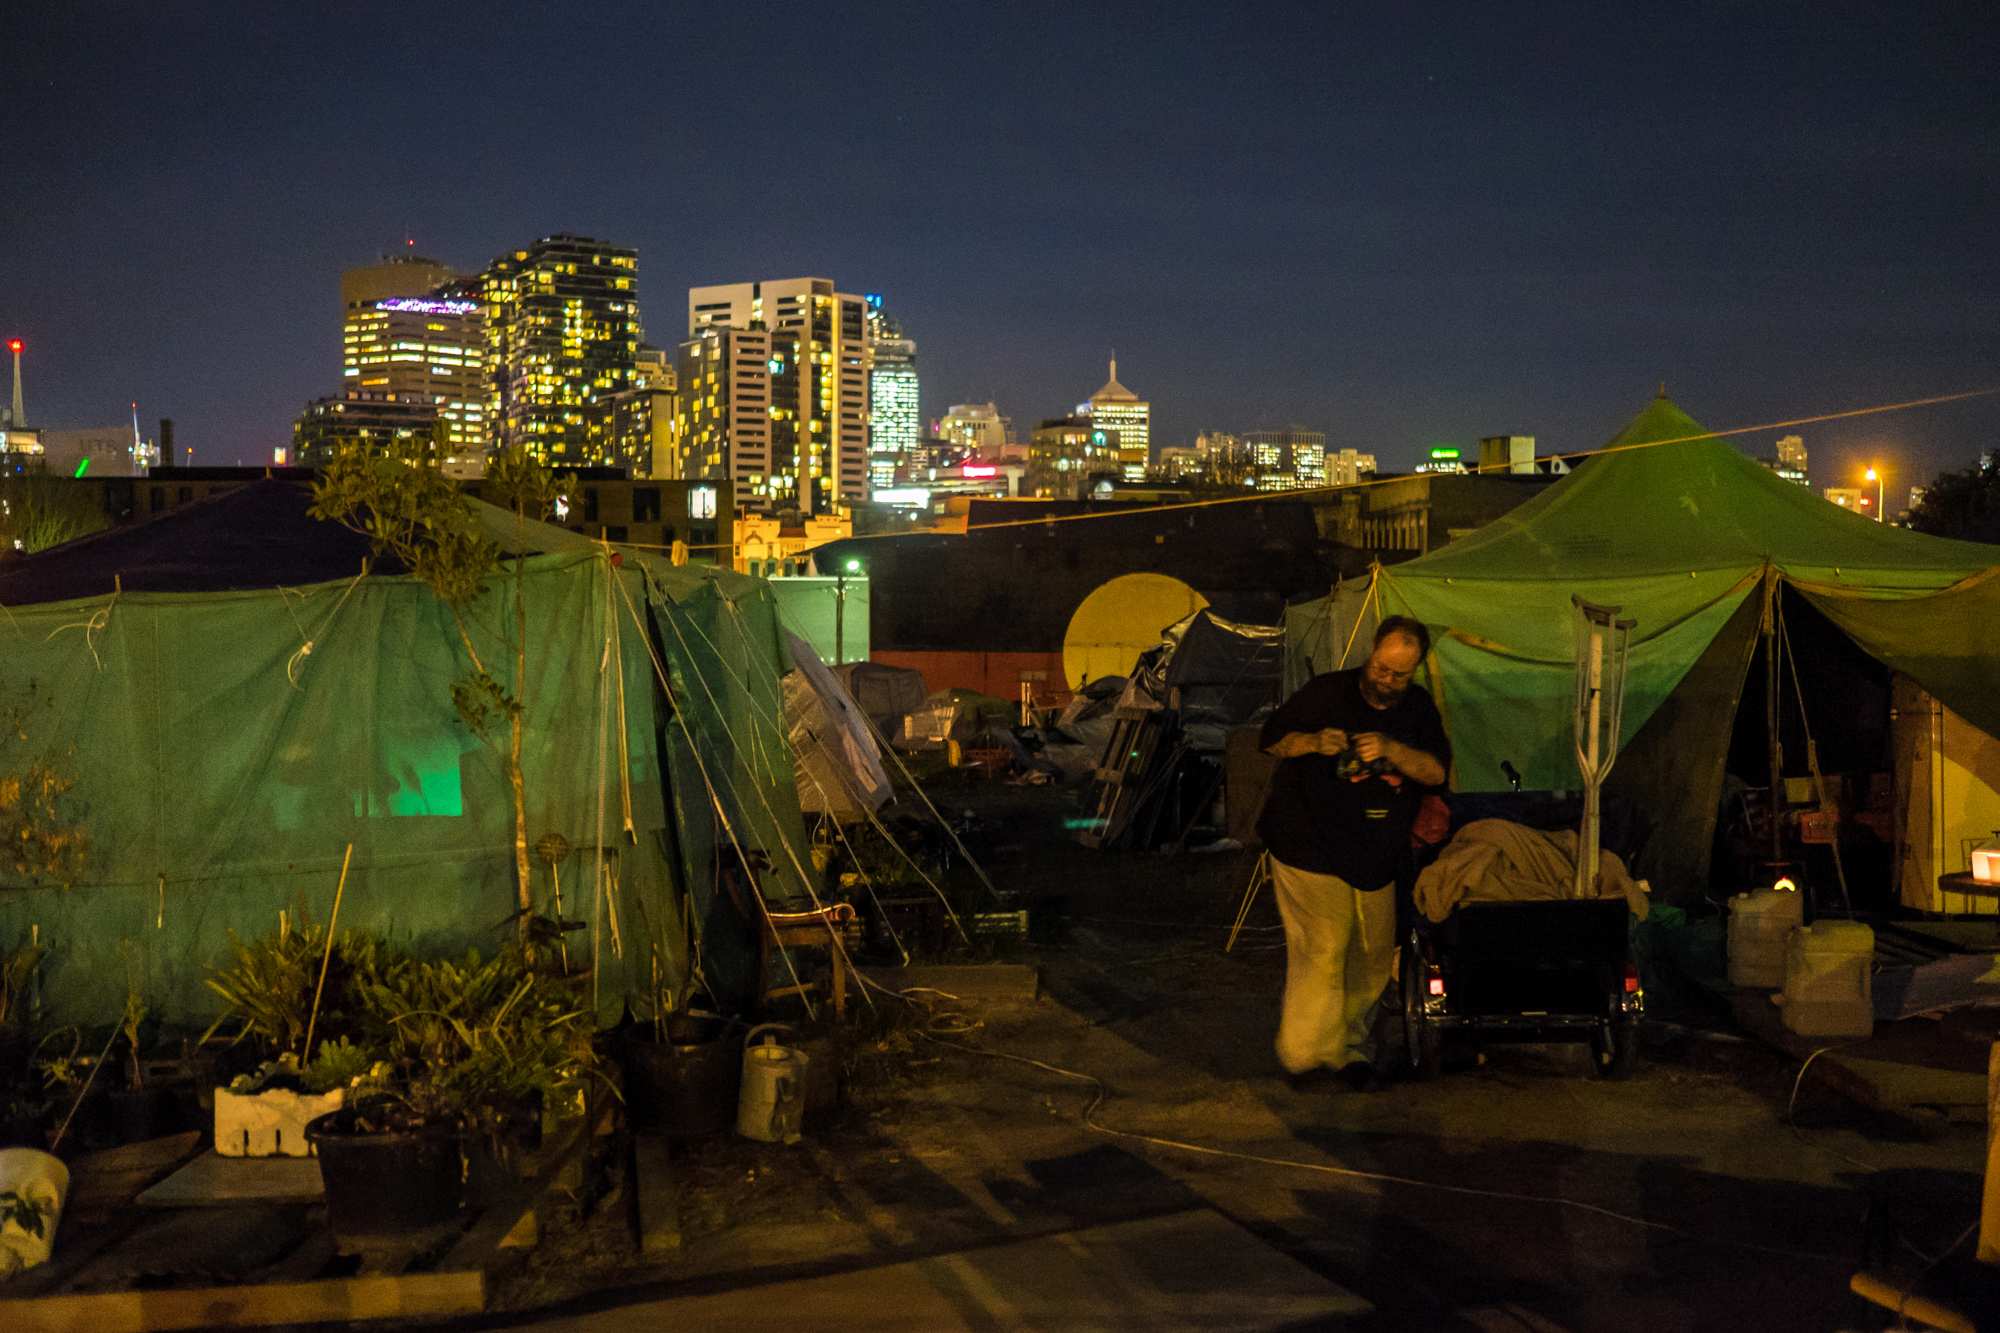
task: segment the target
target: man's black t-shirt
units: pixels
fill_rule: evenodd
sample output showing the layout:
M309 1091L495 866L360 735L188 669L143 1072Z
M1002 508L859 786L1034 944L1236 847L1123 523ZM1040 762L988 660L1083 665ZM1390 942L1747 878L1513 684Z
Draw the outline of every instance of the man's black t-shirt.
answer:
M1336 757L1309 753L1280 761L1257 828L1273 857L1300 870L1335 875L1362 891L1385 887L1395 878L1424 789L1400 774L1343 779ZM1353 735L1376 731L1432 756L1449 769L1450 748L1437 708L1427 692L1413 684L1391 708L1375 709L1361 694L1359 668L1315 676L1284 702L1265 722L1259 744L1266 749L1288 733L1313 733L1331 726Z

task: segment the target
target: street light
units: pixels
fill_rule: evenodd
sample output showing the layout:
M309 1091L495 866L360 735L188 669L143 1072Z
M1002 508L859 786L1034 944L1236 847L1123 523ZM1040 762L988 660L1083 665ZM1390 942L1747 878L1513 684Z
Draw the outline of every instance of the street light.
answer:
M1877 487L1876 506L1876 517L1878 522L1886 522L1883 507L1883 475L1875 466L1870 466L1865 471L1864 480L1875 482Z
M849 574L859 574L862 569L861 562L853 557L842 562L836 573L835 640L835 666L844 664L844 609L846 597L846 580Z

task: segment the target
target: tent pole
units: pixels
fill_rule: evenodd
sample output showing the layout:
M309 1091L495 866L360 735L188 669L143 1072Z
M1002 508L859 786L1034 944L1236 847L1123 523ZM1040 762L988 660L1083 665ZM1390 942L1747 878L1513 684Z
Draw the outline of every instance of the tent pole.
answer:
M1780 735L1778 642L1776 636L1775 604L1777 593L1777 581L1767 566L1762 624L1761 628L1766 665L1765 695L1767 719L1767 741L1770 779L1768 856L1773 865L1782 860L1783 846L1781 816L1783 805L1783 762Z

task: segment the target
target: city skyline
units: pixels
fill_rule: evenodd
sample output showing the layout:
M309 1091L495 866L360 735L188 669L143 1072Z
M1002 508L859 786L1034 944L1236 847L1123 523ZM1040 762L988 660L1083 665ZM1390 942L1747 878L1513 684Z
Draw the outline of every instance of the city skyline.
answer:
M493 35L365 4L333 16L219 7L195 13L44 13L0 19L22 97L4 132L16 165L8 264L0 265L0 333L27 340L29 419L60 426L171 416L204 461L260 461L337 363L336 274L404 241L466 273L523 238L575 230L640 252L648 341L667 344L681 293L748 272L828 272L885 295L923 352L921 420L955 403L997 401L1023 434L1087 392L1112 347L1152 403L1155 445L1297 421L1406 469L1432 444L1527 432L1552 453L1594 448L1665 380L1679 402L1716 429L1983 387L2000 350L2000 306L1983 241L1996 166L1990 23L1865 12L1825 25L1812 9L1692 8L1678 24L1586 7L1525 14L1353 15L1162 8L1142 31L1110 15L1050 10L1053 26L993 21L980 6L844 16L837 25L733 15L697 50L678 50L659 19L581 15L571 43L552 40L568 19L531 15ZM590 135L546 107L475 95L512 77L581 78L609 43L658 51L658 88L754 54L777 71L861 63L886 93L883 114L767 140L718 106L605 86L607 135ZM1919 483L2000 441L2000 400L1806 427L1816 484L1835 484L1886 458L1892 484ZM1047 42L1120 45L1121 60L1088 86L1049 93L1038 81ZM801 209L719 165L761 153L778 175L810 168L832 182ZM336 78L319 56L393 16L405 36ZM395 123L439 127L379 161L351 155L348 136ZM991 45L978 98L935 76L971 35ZM926 182L970 172L983 183L979 210ZM1740 443L1769 453L1779 429Z

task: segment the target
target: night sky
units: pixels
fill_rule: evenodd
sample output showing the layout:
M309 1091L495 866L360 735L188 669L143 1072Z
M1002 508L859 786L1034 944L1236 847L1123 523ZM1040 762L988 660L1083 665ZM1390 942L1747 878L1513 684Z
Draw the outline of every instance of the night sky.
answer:
M2000 11L1990 5L1394 6L811 4L63 4L21 2L1 12L0 334L26 339L29 421L71 427L169 415L201 463L263 460L308 398L338 391L338 271L403 243L466 270L549 231L570 230L638 247L647 339L668 347L683 333L688 285L812 273L885 298L918 343L925 413L992 397L1022 432L1094 391L1115 346L1123 382L1154 402L1155 443L1191 443L1196 430L1301 423L1406 468L1425 446L1503 432L1535 433L1547 449L1587 449L1613 434L1663 380L1683 407L1714 429L2000 384ZM1817 485L1854 480L1865 458L1887 458L1891 493L2000 444L2000 396L1952 406L1804 429Z

